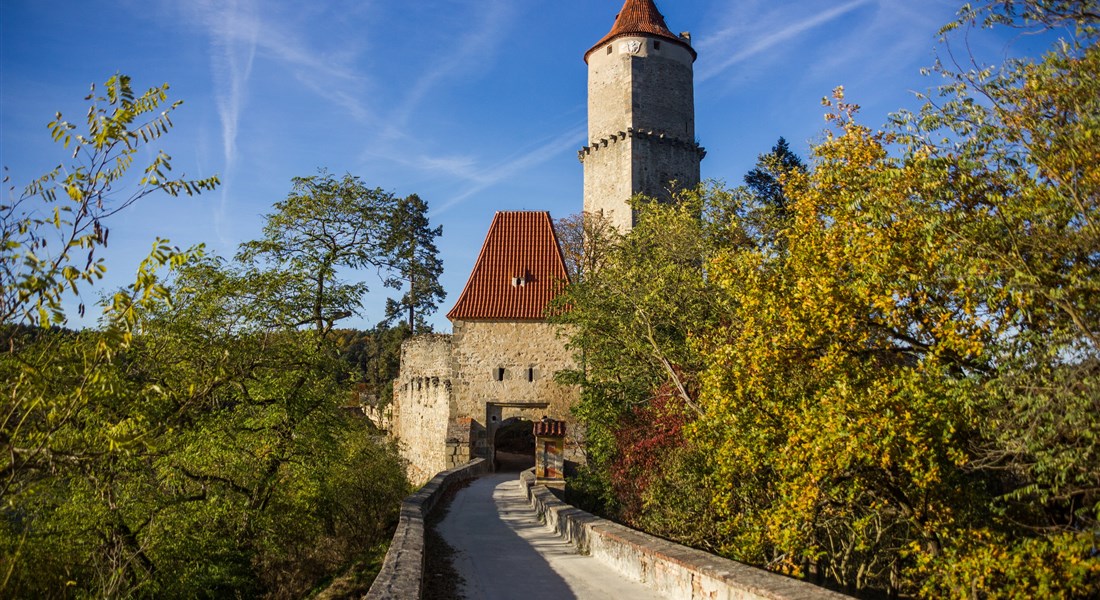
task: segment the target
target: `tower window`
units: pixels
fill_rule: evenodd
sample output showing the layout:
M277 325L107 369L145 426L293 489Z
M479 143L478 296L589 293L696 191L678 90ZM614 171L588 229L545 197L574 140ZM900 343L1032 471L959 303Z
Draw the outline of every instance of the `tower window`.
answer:
M661 46L661 42L655 40L654 43L654 50L659 50Z
M612 54L613 49L612 45L609 44L607 47L606 52L608 55Z
M505 368L501 367L496 369L495 369L493 374L496 381L503 381L505 373Z
M533 382L535 378L535 371L533 367L529 367L527 370L527 378L528 382Z

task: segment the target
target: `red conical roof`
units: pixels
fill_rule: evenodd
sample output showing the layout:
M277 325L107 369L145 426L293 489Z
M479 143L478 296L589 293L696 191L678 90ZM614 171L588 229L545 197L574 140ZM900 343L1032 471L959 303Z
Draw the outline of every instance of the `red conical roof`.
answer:
M654 0L626 0L610 32L585 53L585 58L586 63L590 54L596 49L619 37L631 35L649 35L663 38L686 47L692 54L694 59L696 53L687 42L675 35L668 29L663 16L656 7Z

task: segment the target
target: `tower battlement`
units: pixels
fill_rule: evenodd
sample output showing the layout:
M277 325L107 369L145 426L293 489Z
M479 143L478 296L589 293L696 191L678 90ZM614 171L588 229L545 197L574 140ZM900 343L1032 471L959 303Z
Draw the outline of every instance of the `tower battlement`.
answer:
M578 152L578 158L583 163L588 155L628 138L649 140L661 144L667 144L677 148L694 149L702 161L706 154L706 149L694 141L680 139L661 132L650 130L635 130L629 127L627 131L619 131L606 138L602 138L591 145L582 147Z

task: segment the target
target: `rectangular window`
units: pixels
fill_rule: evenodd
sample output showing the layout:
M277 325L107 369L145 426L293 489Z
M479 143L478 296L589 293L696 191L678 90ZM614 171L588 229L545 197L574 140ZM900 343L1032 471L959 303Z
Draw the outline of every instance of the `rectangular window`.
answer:
M608 55L612 54L613 49L612 45L608 45L606 51L606 52Z
M661 46L661 42L655 40L654 43L654 50L659 50Z
M527 378L528 382L533 382L535 377L535 372L533 367L529 367L527 371Z
M496 381L504 381L505 369L502 367L495 369L494 373L494 377Z

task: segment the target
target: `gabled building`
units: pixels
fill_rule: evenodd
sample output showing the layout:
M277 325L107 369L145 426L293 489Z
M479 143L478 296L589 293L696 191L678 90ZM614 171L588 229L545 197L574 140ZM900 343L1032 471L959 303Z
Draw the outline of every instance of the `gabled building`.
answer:
M395 382L392 433L399 438L413 480L425 481L440 471L457 466L474 457L494 458L498 435L504 424L517 419L535 422L545 417L566 422L564 459L580 460L583 449L582 431L569 411L579 397L579 388L557 383L554 374L576 366L561 327L548 323L545 317L550 301L569 282L549 212L497 212L467 284L449 316L454 334L419 336L403 344L399 380ZM692 188L700 182L700 163L706 152L695 142L693 72L696 55L687 33L673 34L652 0L626 0L610 31L583 55L588 67L589 143L578 154L584 166L584 212L601 214L624 233L634 226L630 200L637 193L668 200L674 188Z
M504 423L519 419L534 422L544 417L567 421L580 390L554 381L555 373L576 366L558 326L548 323L545 316L551 301L569 280L551 218L548 212L497 212L464 291L448 315L454 334L422 336L407 341L402 348L400 377L396 383L393 432L400 438L414 478L426 480L437 472L464 463L474 457L494 458L497 432ZM578 441L573 436L566 441L567 457L577 450Z

